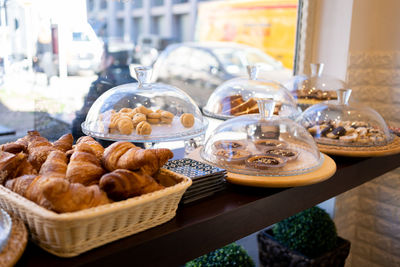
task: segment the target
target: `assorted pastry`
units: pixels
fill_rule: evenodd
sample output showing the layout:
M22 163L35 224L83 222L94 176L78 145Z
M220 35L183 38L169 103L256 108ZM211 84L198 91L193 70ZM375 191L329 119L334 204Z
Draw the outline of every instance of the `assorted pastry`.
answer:
M220 111L222 115L228 115L238 116L248 114L260 113L259 112L257 101L257 98L253 97L252 97L245 101L241 95L234 95L225 97L221 100L220 107ZM277 102L276 102L274 111L274 115L278 115L279 112L281 108L281 103Z
M296 90L296 95L298 99L313 99L322 101L329 100L335 100L337 99L337 95L336 91L326 91L319 89L312 89L306 88L308 89L300 89Z
M295 161L300 153L293 149L288 148L288 144L283 141L275 139L259 139L250 143L254 144L255 150L251 148L249 144L244 140L221 140L213 142L213 153L217 159L221 164L236 165L243 165L255 169L260 169L265 170L269 168L274 168L283 167L288 162Z
M143 106L138 107L133 109L129 108L123 108L118 111L112 109L102 113L98 116L103 130L108 133L113 134L131 135L131 134L135 133L139 135L150 135L152 132L152 128L156 125L167 125L171 124L175 116L173 113L163 110L156 110L154 111ZM181 124L186 128L190 128L194 126L195 120L194 115L189 113L183 113L180 117Z
M284 166L287 160L285 158L276 156L264 155L258 155L250 157L246 161L246 166L248 166L255 169L260 169L265 170L271 168L276 168Z
M72 212L97 206L160 190L164 188L158 179L159 170L167 161L173 157L173 153L168 149L142 149L128 142L116 142L105 149L99 143L89 136L85 136L78 139L74 146L72 134L67 134L54 142L50 142L35 131L30 131L26 136L14 142L0 145L0 183L7 188L36 203L48 209L59 213Z
M386 137L384 132L378 128L374 127L367 123L360 121L320 121L322 122L312 123L306 127L309 133L316 138L324 140L329 141L341 142L349 144L374 145L382 144L386 142Z

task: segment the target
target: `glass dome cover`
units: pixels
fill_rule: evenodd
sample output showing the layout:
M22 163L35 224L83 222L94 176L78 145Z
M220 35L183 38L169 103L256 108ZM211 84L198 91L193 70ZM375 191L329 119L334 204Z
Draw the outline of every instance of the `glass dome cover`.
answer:
M310 105L318 103L322 101L331 100L337 100L336 90L346 88L345 82L341 80L331 76L323 74L324 63L317 63L315 64L310 64L311 70L311 76L303 75L296 75L285 85L297 100L297 103L301 105Z
M363 147L388 145L393 139L385 122L378 112L370 108L347 104L351 94L351 89L341 89L337 91L338 101L326 101L312 106L306 109L298 118L297 122L304 126L315 139L317 143L326 145Z
M154 142L169 141L189 139L203 134L207 126L207 120L204 119L201 112L193 100L183 91L175 87L160 83L150 83L151 69L147 67L137 67L135 70L137 77L138 83L125 84L112 88L100 96L91 107L85 120L82 124L82 129L85 134L98 138L108 140L122 140L136 142Z
M201 157L206 161L212 164L225 169L230 172L247 175L262 176L288 176L306 173L315 169L322 163L322 157L312 137L307 130L292 120L273 115L275 101L268 99L258 99L258 103L260 110L260 114L252 114L240 116L227 120L219 125L208 138L201 151Z
M259 113L259 109L257 103L257 98L271 98L276 102L274 114L286 117L294 118L300 114L295 100L289 91L285 87L278 83L257 78L259 70L257 66L249 66L247 67L249 78L235 78L227 81L220 85L212 94L203 110L204 114L219 119L227 119L242 115Z

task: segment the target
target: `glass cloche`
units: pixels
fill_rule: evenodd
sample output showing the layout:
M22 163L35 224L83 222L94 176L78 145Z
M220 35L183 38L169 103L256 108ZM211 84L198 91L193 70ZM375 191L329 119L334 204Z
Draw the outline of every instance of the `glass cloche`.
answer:
M203 134L207 126L207 120L204 119L201 112L193 100L183 91L175 87L160 83L150 83L151 69L147 67L135 67L138 83L134 83L126 84L112 88L100 96L94 103L90 109L85 121L82 125L82 129L85 134L98 138L108 140L122 140L136 142L158 142L190 139Z
M373 109L356 105L347 104L351 94L351 89L341 89L337 91L338 101L326 101L312 106L306 109L298 118L297 122L304 126L315 139L318 143L328 145L364 147L386 145L392 141L392 137L386 124L382 117Z
M322 63L317 64L311 64L311 76L303 75L296 75L288 82L285 85L297 100L300 107L305 108L311 105L319 103L323 101L330 100L337 100L336 90L346 88L345 82L341 80L331 76L323 74L323 70L324 64Z
M257 78L259 70L257 66L249 66L247 67L249 78L235 78L227 81L220 85L212 94L203 110L204 114L211 117L224 120L237 116L249 114L259 113L259 109L257 103L257 98L271 98L276 102L274 114L286 117L294 118L300 114L300 112L292 95L285 87L278 83Z
M207 140L201 151L201 156L205 161L234 173L249 175L264 176L284 176L300 174L309 172L321 165L323 156L320 153L312 136L308 133L306 129L290 119L272 115L274 110L275 102L270 99L257 99L260 110L260 114L252 114L236 117L225 121L216 128Z

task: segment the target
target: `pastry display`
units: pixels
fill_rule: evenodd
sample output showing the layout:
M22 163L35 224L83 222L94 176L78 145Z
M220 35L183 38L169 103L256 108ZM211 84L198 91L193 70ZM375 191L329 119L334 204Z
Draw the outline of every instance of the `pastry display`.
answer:
M255 147L262 151L266 150L275 149L277 148L282 149L287 147L287 143L274 139L262 139L258 140L255 140L254 143Z
M37 132L33 131L14 142L2 145L0 152L0 183L7 188L45 208L59 213L72 212L97 206L164 189L163 185L158 182L157 175L160 169L167 161L173 157L173 153L168 149L142 149L129 142L116 142L105 149L99 143L89 136L85 136L78 139L76 145L72 146L73 140L72 136L65 135L55 142L51 143ZM43 147L42 151L37 151L40 143ZM31 163L32 161L39 169L35 168ZM128 109L121 113L129 113Z
M192 139L204 134L206 128L208 123L203 117L202 113L194 101L183 91L178 88L162 83L150 83L151 69L146 67L136 67L135 69L139 83L132 83L120 85L110 89L105 92L93 103L88 112L85 120L81 125L82 131L87 135L104 140L117 141L125 141L147 143L155 143L167 141L175 141Z
M258 155L250 157L246 161L246 165L250 167L255 169L259 169L263 170L271 168L276 168L283 167L286 163L286 159L277 156L265 155Z
M245 150L237 149L228 150L224 149L220 149L216 151L215 154L219 160L223 162L227 162L235 164L242 163L251 155L251 153Z
M241 115L259 113L259 111L257 103L257 98L252 97L250 98L246 101L244 101L241 95L236 95L232 96L228 96L222 99L220 104L221 106L221 114L226 115L240 116ZM281 103L276 103L273 115L278 115L281 108Z
M386 145L392 141L392 137L386 124L382 117L373 109L355 104L348 104L351 93L351 89L341 89L337 91L338 101L329 101L314 105L306 109L298 119L298 122L303 125L318 143L326 145L353 147L381 146Z
M287 117L295 118L299 113L296 102L291 93L282 85L277 82L259 79L257 75L258 70L256 66L248 66L248 78L237 78L229 80L217 87L212 94L203 110L206 115L219 119L228 119L236 116L240 116L250 114L256 114L260 112L257 102L260 99L271 99L275 101L275 107L272 114Z
M277 148L275 149L269 149L265 151L265 154L269 156L275 156L280 157L286 159L286 161L291 161L296 160L299 154L298 152L290 149L283 149Z
M319 139L323 142L323 140L329 142L330 140L343 143L356 143L368 145L377 145L387 142L385 133L381 129L371 126L367 123L359 121L326 121L308 125L307 129L312 136Z
M216 149L224 149L228 150L239 149L243 149L247 146L246 145L244 141L234 140L221 140L214 142L214 144L213 144Z
M318 64L311 64L311 75L296 75L289 81L285 84L289 91L291 91L296 99L300 106L305 107L325 101L330 100L334 100L339 99L336 90L346 88L345 82L341 80L323 73L324 64L320 63Z
M240 175L261 176L291 176L310 172L319 166L322 161L320 153L316 144L312 136L304 127L290 119L272 115L274 108L275 101L267 99L258 101L259 109L266 111L257 115L244 115L232 118L223 122L210 133L200 153L201 157L207 162L227 170L228 172Z

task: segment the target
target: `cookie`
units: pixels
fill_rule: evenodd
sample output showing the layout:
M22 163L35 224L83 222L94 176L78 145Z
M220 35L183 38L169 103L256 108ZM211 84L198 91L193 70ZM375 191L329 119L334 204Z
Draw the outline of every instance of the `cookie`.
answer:
M166 111L162 111L160 112L161 116L161 122L167 124L171 124L173 120L174 116L173 113Z
M288 161L292 161L298 158L299 153L296 151L288 149L282 149L276 148L278 149L271 149L266 151L265 154L267 155L281 157L285 158Z
M233 163L237 164L244 163L244 162L251 154L251 153L245 150L239 149L234 149L230 150L226 149L220 149L215 152L215 154L219 161L223 163Z
M284 148L288 147L287 146L287 144L285 142L274 139L262 139L254 141L254 146L255 144L256 148L263 151L267 149Z
M148 119L159 119L161 118L161 114L160 113L152 112L154 113L150 113L146 115Z
M127 116L131 118L137 113L132 109L130 108L123 108L117 113L121 113L119 114Z
M148 118L147 121L148 123L153 124L158 124L162 121L160 119L154 118Z
M136 133L139 135L147 135L151 134L152 130L152 129L151 125L147 122L145 121L143 121L139 123L136 127Z
M133 132L134 126L131 118L127 116L121 116L118 120L117 124L119 132L122 134L126 135L130 135Z
M144 106L141 106L137 107L134 109L136 113L141 113L147 115L151 113L152 113L154 112L150 109L149 109Z
M187 113L185 113L181 115L180 120L182 124L185 128L191 128L194 124L194 118L193 114Z
M213 144L216 149L224 149L228 150L237 149L242 149L246 146L244 141L234 140L220 140L213 143Z
M135 128L140 122L145 121L146 121L146 115L145 115L141 113L137 113L133 116L132 121Z

